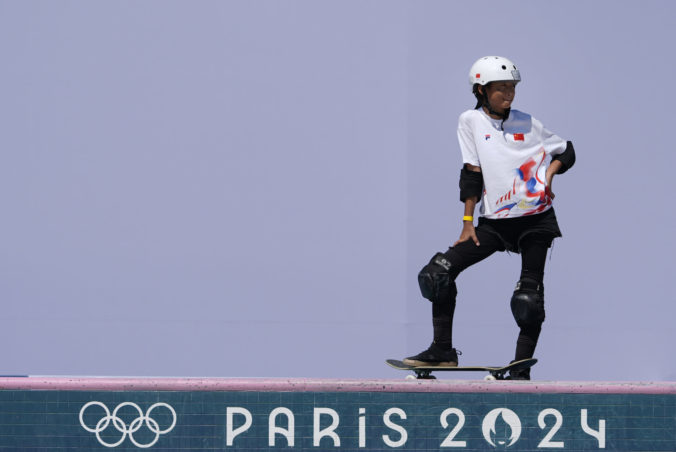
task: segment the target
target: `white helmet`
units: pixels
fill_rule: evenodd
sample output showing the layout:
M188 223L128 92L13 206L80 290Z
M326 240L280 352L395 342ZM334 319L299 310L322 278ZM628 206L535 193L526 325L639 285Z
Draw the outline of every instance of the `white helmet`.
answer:
M506 58L497 56L486 56L476 61L471 67L469 75L469 80L471 87L478 83L482 86L494 81L504 81L506 80L519 82L521 79L519 71L513 62Z

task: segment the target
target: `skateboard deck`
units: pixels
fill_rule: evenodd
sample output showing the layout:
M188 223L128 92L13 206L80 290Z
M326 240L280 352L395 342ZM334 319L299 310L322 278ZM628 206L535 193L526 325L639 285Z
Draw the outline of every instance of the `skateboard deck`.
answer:
M412 366L405 364L400 360L390 359L386 360L387 365L399 370L408 370L413 371L418 379L432 379L437 378L431 375L432 372L447 371L475 371L488 372L487 380L504 380L506 373L512 370L520 370L527 369L533 366L537 363L537 359L531 358L514 362L506 366L459 366L455 367L445 366Z

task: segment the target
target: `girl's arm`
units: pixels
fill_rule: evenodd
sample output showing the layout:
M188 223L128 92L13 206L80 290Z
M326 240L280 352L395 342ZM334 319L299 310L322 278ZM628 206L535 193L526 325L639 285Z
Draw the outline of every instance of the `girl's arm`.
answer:
M476 246L480 245L479 241L477 237L473 221L467 221L463 220L463 228L459 239L452 245L455 246L459 243L470 239L474 242ZM475 208L479 200L477 196L471 196L464 199L464 216L468 216L473 217ZM469 164L465 164L465 168L473 172L481 173L481 167Z
M552 184L554 175L564 173L574 165L576 159L574 146L571 141L567 141L565 150L561 153L554 156L546 172L546 179L547 185L546 189L549 193L552 200L555 196L552 191Z
M467 221L463 220L463 228L459 239L455 242L453 246L455 246L459 243L470 239L474 242L476 246L480 245L479 241L477 237L473 221ZM473 216L476 205L478 201L476 197L468 198L465 201L464 216Z
M559 172L563 166L562 162L558 160L553 160L547 169L546 174L546 182L548 191L551 198L552 199L556 198L552 190L552 186L553 180L555 174L559 173Z

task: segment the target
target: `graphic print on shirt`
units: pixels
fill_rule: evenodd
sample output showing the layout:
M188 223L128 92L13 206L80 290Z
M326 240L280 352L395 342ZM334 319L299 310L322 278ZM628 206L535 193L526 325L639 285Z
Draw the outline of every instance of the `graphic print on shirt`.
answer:
M546 153L543 147L536 156L529 159L516 169L512 189L496 201L496 206L495 214L499 217L504 218L509 217L512 209L516 208L523 212L519 215L530 215L542 212L552 204L551 198L547 189L545 180L546 168L544 164ZM521 200L516 203L514 200Z

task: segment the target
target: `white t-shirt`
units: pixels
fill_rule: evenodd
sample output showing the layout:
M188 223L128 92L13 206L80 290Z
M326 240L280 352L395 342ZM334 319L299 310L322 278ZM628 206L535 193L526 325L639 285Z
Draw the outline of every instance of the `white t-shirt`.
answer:
M540 121L525 113L512 109L501 130L502 120L491 119L482 109L466 111L459 116L458 136L464 164L468 163L472 165L481 167L484 185L480 215L487 218L514 218L543 212L551 208L552 200L545 188L546 184L545 174L553 156L565 152L567 142L546 129Z

